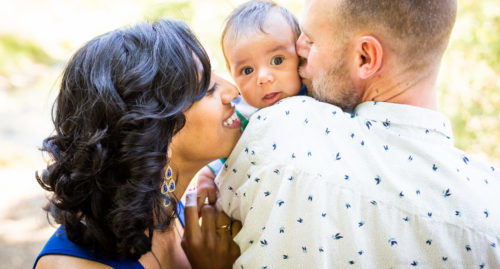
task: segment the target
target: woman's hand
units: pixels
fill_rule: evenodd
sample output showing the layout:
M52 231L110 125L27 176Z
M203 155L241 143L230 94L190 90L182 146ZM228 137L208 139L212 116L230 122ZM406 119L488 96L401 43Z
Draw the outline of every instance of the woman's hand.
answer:
M214 205L217 199L217 192L218 190L214 180L216 176L212 170L208 166L204 166L200 171L198 176L197 189L197 207L200 213L202 207L208 197L208 203Z
M208 268L212 269L219 268L231 268L235 260L239 257L240 253L239 248L232 239L241 229L241 222L232 222L228 216L221 212L218 214L214 206L210 205L204 205L201 209L202 224L200 228L198 219L197 200L197 196L196 192L189 192L186 196L185 213L185 222L184 235L181 242L182 247L193 268Z

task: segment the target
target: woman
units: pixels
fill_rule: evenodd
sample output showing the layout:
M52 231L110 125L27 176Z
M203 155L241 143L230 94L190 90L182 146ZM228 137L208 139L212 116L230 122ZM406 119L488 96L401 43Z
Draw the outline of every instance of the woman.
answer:
M234 86L211 73L210 62L204 50L185 24L168 20L161 20L154 23L143 23L130 28L114 31L95 38L77 51L65 69L60 90L53 111L55 134L44 141L43 148L53 160L41 176L37 175L38 184L53 194L46 209L60 227L49 241L35 263L34 268L190 268L181 246L181 228L176 216L182 217L182 204L177 203L197 171L210 161L228 155L240 136L239 126L235 123L228 126L227 122L233 115L234 109L229 102L238 96ZM220 267L229 267L240 252L230 237L231 222L223 216L218 216L218 224L212 207L206 206L202 209L203 225L195 236L188 235L182 244L194 267L217 265L211 261L224 261ZM190 194L187 203L191 226L195 223L192 212L196 212L196 197ZM194 251L202 245L205 251L198 256Z

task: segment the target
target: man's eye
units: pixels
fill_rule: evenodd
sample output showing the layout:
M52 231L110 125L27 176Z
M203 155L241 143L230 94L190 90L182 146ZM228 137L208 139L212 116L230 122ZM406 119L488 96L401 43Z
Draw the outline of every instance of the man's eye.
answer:
M283 63L283 57L279 56L275 57L271 60L271 65L279 65Z
M243 75L247 75L251 74L254 70L254 69L250 67L246 67L244 68L243 68L241 72Z

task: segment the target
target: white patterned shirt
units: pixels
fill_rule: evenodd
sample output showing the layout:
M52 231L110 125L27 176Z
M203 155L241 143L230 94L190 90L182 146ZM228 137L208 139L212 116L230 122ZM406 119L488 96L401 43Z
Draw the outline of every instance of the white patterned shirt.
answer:
M500 175L493 167L454 147L451 128L448 119L438 112L407 105L376 102L365 102L356 107L354 114L345 113L338 107L316 101L308 96L286 98L275 105L255 113L216 181L220 190L219 204L227 214L242 221L244 227L234 239L242 253L233 268L466 268L500 268Z

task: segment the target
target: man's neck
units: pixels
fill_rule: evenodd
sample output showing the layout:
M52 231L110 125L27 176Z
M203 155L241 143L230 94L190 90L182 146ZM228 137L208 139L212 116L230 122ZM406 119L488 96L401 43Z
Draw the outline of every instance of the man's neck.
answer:
M430 70L418 72L408 72L408 70L400 70L400 73L392 72L387 72L374 80L367 82L366 89L362 97L361 102L368 101L375 101L395 103L406 104L426 108L433 110L437 110L436 84L437 70ZM392 75L386 75L390 73Z

